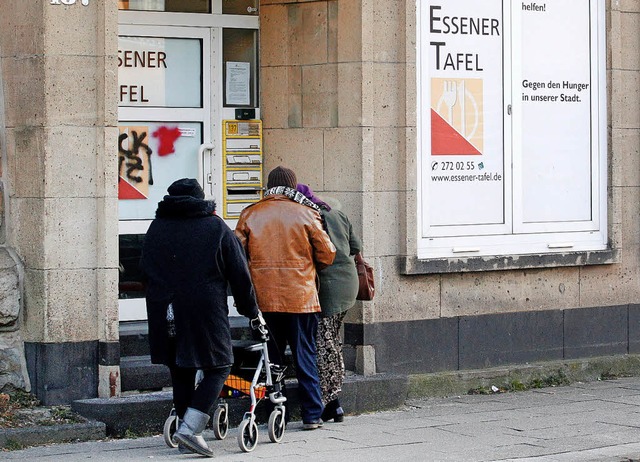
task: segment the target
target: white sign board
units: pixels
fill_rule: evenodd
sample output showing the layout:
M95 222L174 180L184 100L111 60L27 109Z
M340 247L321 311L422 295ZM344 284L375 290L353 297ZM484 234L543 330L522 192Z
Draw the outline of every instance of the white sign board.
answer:
M555 0L538 4L526 2L515 12L514 41L522 58L514 67L514 93L519 101L514 112L520 133L520 142L515 147L521 157L521 171L522 223L533 223L563 221L583 221L591 219L591 128L591 61L589 4L587 0Z
M600 0L547 0L540 2L505 0L418 0L417 49L418 108L419 216L419 258L547 253L561 249L602 249L606 247L606 176L607 172L606 115L606 4Z
M441 226L479 224L504 224L503 83L502 45L503 41L502 0L471 1L467 0L441 0L428 2L427 21L423 26L423 68L428 73L422 77L423 95L421 113L423 128L427 133L423 139L431 141L422 145L422 160L427 177L423 214L424 229Z

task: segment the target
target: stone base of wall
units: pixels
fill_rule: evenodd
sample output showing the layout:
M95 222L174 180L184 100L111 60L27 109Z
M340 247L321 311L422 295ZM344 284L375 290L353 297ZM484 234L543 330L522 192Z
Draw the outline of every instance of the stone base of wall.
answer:
M345 324L345 361L347 369L356 370L354 350L359 345L374 345L376 372L413 374L478 369L543 361L550 361L640 353L640 305L628 305L562 310L508 313L413 321L370 324Z
M27 362L27 367L32 386L32 392L39 398L43 405L55 405L68 404L75 400L81 399L94 398L98 396L99 373L99 365L111 365L105 363L109 357L119 357L119 355L104 353L119 348L119 344L115 342L106 343L94 341L84 342L52 343L45 343L25 342L25 354Z

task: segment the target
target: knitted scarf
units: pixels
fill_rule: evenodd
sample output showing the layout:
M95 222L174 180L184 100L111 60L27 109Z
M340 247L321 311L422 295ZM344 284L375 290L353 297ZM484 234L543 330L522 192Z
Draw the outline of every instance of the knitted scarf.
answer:
M265 193L265 196L274 195L284 195L294 201L306 206L310 207L319 212L321 211L320 207L305 197L305 195L293 188L285 186L277 186L267 190Z

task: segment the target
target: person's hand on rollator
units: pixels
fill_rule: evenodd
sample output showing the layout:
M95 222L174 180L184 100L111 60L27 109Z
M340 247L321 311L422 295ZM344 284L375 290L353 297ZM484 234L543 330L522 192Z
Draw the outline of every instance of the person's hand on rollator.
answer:
M266 323L260 311L257 316L250 320L250 325L253 331L257 331L259 334L262 341L268 341L268 332L266 327Z

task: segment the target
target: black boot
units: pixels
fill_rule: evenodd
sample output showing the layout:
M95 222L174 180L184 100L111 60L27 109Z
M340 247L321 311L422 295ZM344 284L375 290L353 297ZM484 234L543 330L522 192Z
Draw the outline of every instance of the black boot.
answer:
M321 417L324 422L328 421L332 419L336 422L342 422L344 419L344 412L342 408L338 399L336 398L326 404Z
M343 408L339 405L336 410L334 414L334 422L343 422L344 420L344 413Z

